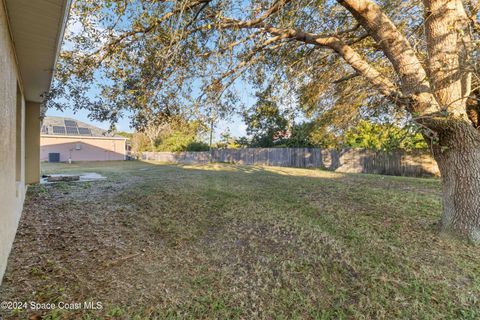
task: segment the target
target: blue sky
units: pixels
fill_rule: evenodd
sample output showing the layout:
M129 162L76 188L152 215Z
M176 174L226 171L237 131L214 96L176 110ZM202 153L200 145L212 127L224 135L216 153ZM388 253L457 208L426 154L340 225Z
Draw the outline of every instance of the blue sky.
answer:
M222 133L228 130L233 137L241 137L246 135L246 126L241 116L237 113L232 115L227 119L220 120L215 124L214 133L214 140L219 140L221 133ZM83 109L74 110L67 108L63 110L51 109L47 109L46 116L52 116L69 117L105 129L109 129L110 125L109 121L102 122L90 119L88 111ZM239 81L234 86L234 88L237 92L241 101L239 102L247 107L252 106L256 101L253 96L254 92L250 86L246 82ZM123 110L124 116L120 118L116 125L118 131L132 132L135 130L130 127L130 114L127 110ZM100 94L100 90L93 89L87 94L94 100ZM194 88L194 92L199 92L200 84L198 82L198 88ZM65 106L71 105L68 100L65 100Z
M214 133L214 139L217 141L222 133L228 130L233 136L237 137L246 136L246 126L240 115L235 114L226 119L220 120L215 124ZM102 122L89 119L89 111L81 109L74 110L67 108L63 110L51 109L47 109L46 116L52 116L69 117L105 129L109 129L110 125L109 121ZM235 84L235 89L239 94L241 101L241 103L248 107L254 104L255 100L252 95L254 93L248 84L241 81ZM132 132L135 130L130 127L130 116L129 112L124 110L124 116L120 119L116 125L118 131ZM93 89L88 94L95 101L96 95L100 94L100 91ZM65 106L71 105L67 99ZM197 87L192 91L200 91Z
M214 132L216 139L218 139L221 133L229 129L232 135L238 137L246 135L245 127L246 127L242 120L239 116L235 116L228 120L224 120L219 122ZM48 109L46 115L49 116L53 116L70 117L93 125L105 129L109 129L109 123L90 120L88 117L88 112L84 110L80 110L75 113L71 110L59 111L60 110ZM123 117L117 124L117 130L122 131L133 132L133 130L129 125L130 121L128 117Z

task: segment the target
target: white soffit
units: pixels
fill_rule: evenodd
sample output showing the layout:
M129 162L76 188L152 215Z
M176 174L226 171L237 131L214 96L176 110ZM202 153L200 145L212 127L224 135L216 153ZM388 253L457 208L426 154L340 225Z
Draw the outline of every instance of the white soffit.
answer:
M70 0L4 0L6 5L10 28L13 40L23 86L26 101L38 102L42 102L42 94L49 90L51 83L55 65L60 49L70 6Z

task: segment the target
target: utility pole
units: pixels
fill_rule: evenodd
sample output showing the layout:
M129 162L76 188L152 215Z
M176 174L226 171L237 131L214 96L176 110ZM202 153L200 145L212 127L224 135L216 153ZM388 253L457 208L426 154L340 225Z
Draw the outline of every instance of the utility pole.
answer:
M213 136L213 132L214 124L213 117L210 122L210 136L209 143L210 151L212 151Z
M214 118L213 115L213 103L210 103L209 113L210 127L209 147L210 151L212 151L213 137Z
M210 162L213 162L213 150L212 146L213 142L213 134L214 124L213 107L213 103L211 103L210 106L209 111L210 129L209 147L210 153Z

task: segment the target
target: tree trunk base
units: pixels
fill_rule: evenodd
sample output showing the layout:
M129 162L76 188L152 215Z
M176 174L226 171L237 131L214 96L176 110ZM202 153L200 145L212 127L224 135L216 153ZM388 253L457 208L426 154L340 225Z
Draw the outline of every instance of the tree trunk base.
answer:
M443 199L443 213L440 225L441 231L453 234L476 243L480 243L480 133L468 123L461 121L451 121L446 129L442 130L439 136L439 143L432 146L434 152L434 156L438 164L442 177Z

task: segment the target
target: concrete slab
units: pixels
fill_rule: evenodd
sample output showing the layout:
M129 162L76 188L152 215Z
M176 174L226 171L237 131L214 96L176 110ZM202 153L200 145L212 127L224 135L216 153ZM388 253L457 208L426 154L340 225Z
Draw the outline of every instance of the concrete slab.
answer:
M94 172L86 172L88 173L74 174L75 173L69 174L51 174L47 176L42 177L40 183L42 184L46 184L57 183L61 181L48 181L48 176L51 177L74 177L78 176L79 178L78 180L74 181L68 181L71 182L85 182L89 181L90 182L95 181L102 180L106 179L106 177Z

